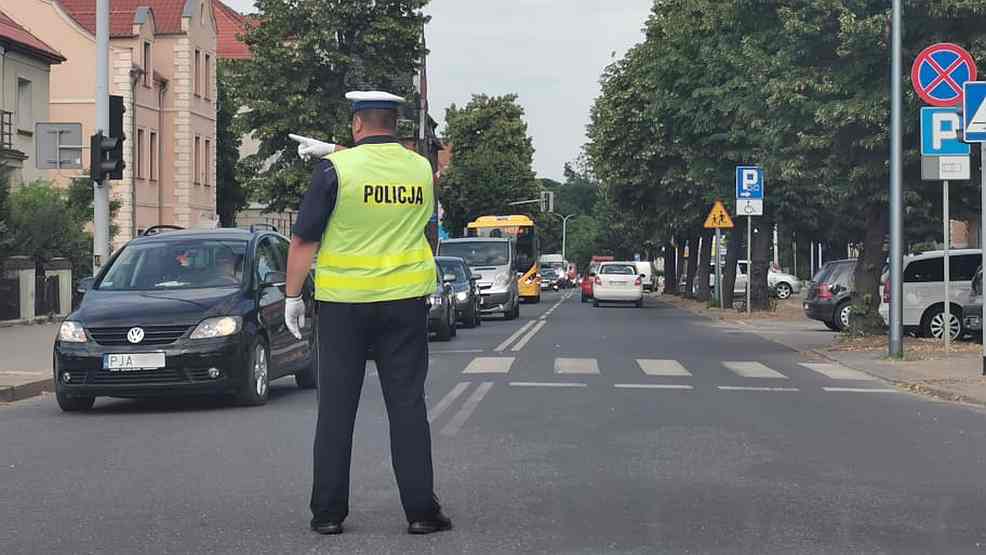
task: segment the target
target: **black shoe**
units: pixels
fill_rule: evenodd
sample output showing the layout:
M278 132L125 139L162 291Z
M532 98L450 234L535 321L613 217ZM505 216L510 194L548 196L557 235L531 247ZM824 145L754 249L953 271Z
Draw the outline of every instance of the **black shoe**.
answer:
M310 525L312 531L325 535L335 535L343 533L343 526L341 522L336 522L328 521L320 522L312 521Z
M435 532L452 530L452 523L450 519L439 511L432 519L411 522L408 529L408 534L430 534Z

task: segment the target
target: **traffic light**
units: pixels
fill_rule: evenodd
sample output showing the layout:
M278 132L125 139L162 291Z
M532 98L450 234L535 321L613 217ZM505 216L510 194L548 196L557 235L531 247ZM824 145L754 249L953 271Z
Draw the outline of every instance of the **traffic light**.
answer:
M108 135L101 131L91 136L90 151L90 169L92 180L103 183L108 179L122 179L125 166L123 155L123 144L126 138L123 132L123 115L126 111L122 96L113 95L109 96L109 124Z
M554 212L554 192L550 191L541 191L540 206L542 212Z
M107 137L100 131L91 136L90 149L91 154L90 163L90 173L93 181L104 183L108 179L122 179L122 171L125 166L122 155L123 138Z

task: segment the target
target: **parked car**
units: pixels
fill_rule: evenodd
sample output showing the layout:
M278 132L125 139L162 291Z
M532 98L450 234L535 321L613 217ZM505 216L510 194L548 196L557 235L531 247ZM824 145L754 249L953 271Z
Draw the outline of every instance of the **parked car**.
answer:
M520 312L520 300L518 289L516 251L510 240L506 238L489 238L469 237L444 240L439 243L438 255L459 257L465 260L473 275L478 278L477 282L482 298L481 310L483 314L502 313L507 320L518 319Z
M643 301L643 294L642 275L638 274L635 264L631 262L605 262L601 264L596 273L593 286L593 307L598 307L601 302L630 302L641 308Z
M481 302L482 298L477 285L478 278L473 276L470 270L462 258L438 256L436 259L446 280L452 285L456 319L467 328L473 328L481 325Z
M438 341L448 341L457 334L455 300L454 289L452 285L453 280L445 278L440 266L436 261L436 285L435 292L429 297L428 328L430 333L434 333Z
M853 277L857 259L832 260L824 264L814 277L809 285L803 305L803 309L807 318L823 322L828 328L834 331L844 330L850 324L851 310L851 298L853 291Z
M949 269L950 273L950 321L946 323L944 307L944 251L930 251L904 257L902 275L903 286L902 305L902 320L906 331L917 332L926 337L942 338L946 325L954 339L964 334L963 307L970 295L972 281L982 262L982 251L978 249L956 249L950 251ZM885 321L889 323L889 284L886 280L883 287L883 301L879 310Z
M656 281L654 275L652 263L648 261L636 261L634 264L638 274L642 276L642 282L645 291L654 291L656 285Z
M971 292L968 300L963 308L963 321L966 331L977 334L982 334L983 326L982 318L983 296L983 270L981 265L971 283Z
M774 296L781 300L789 299L792 295L799 295L801 291L801 282L797 277L789 273L769 268L767 276L768 287ZM740 260L738 264L734 289L736 293L745 292L748 275L749 263L745 260Z
M127 397L211 395L232 395L248 406L267 403L270 381L293 374L300 388L316 387L317 353L314 322L313 279L307 279L303 291L308 311L302 340L296 340L287 329L284 317L286 266L288 239L276 232L232 229L184 230L170 226L154 226L113 255L94 279L81 282L86 290L78 309L71 313L62 324L53 347L55 393L58 404L65 411L89 410L98 396Z

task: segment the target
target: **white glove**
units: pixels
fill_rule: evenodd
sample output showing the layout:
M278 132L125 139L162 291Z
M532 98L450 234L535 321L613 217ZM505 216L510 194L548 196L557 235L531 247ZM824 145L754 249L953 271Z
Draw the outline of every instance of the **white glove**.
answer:
M299 143L298 150L298 156L305 160L313 157L320 158L332 153L336 150L336 144L328 143L307 137L289 133L289 138Z
M302 296L296 297L287 297L285 305L285 319L287 327L291 334L299 340L303 339L301 330L305 325L305 313L306 307Z

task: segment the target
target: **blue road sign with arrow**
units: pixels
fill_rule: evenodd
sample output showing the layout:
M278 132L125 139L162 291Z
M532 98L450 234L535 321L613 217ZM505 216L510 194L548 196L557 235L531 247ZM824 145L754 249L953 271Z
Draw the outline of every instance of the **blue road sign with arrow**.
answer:
M964 141L968 143L975 142L986 142L986 82L968 82L964 83L963 110L965 116Z

